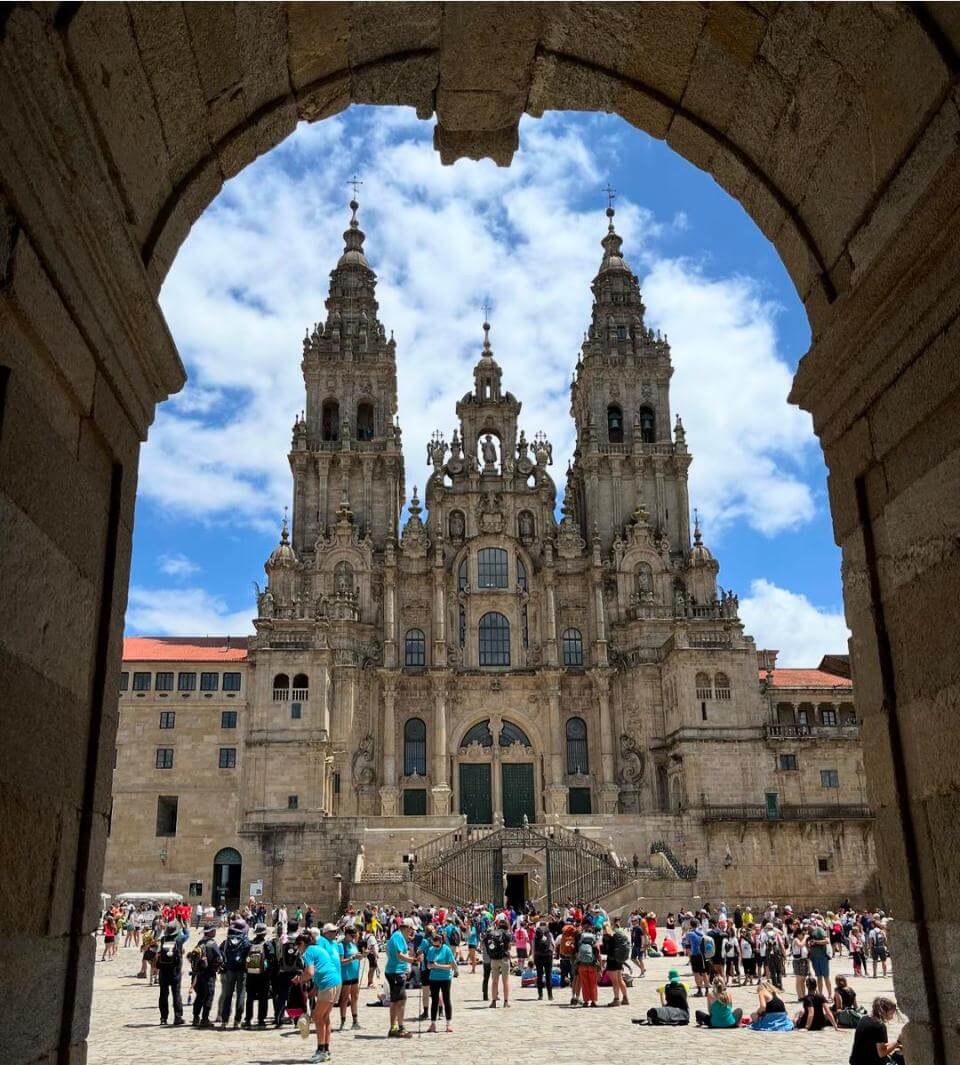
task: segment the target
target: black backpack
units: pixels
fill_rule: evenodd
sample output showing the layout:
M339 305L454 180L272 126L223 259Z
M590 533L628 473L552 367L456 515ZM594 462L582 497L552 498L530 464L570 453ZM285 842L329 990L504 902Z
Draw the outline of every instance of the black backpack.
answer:
M459 929L454 926L452 926L449 931L448 938L448 942L451 947L455 948L459 946L461 942L461 935Z
M223 950L226 970L233 972L244 971L245 951L244 937L238 933L234 933L227 938Z
M159 945L156 963L159 969L175 969L181 964L182 952L181 945L178 938L163 939Z
M300 956L294 940L289 940L285 943L278 946L278 971L288 973L297 971L299 967Z
M501 960L507 955L504 946L504 938L501 932L492 929L486 936L485 941L487 952L491 960Z
M533 944L534 954L541 956L552 955L553 950L551 937L548 929L537 929L534 935L534 940Z
M630 953L630 942L625 932L621 929L617 929L613 934L612 939L611 957L617 963L624 963L629 959Z

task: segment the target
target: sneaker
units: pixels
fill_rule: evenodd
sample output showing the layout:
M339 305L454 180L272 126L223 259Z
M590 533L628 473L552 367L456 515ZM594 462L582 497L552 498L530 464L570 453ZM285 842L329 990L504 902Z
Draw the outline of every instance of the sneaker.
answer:
M452 1033L454 1030L452 1026L453 1025L448 1024L445 1029L446 1033Z
M344 1028L346 1023L346 1018L341 1018L338 1030L342 1032Z
M183 1017L178 1017L173 1022L174 1026L181 1026L186 1023Z
M310 1031L310 1023L308 1015L304 1014L297 1018L296 1025L297 1031L300 1036L305 1039L309 1037Z
M427 1031L428 1034L436 1034L437 1032L436 1023L431 1023L428 1028Z
M249 1030L252 1026L251 1021L247 1020L242 1023L242 1028ZM236 1028L236 1022L234 1026Z
M497 1008L497 1000L495 999L490 1002L489 1009L493 1009Z
M407 1039L412 1038L412 1033L404 1027L399 1027L396 1033L396 1038L403 1038Z
M424 1009L419 1016L418 1020L423 1021L428 1019L429 1013L428 1009Z
M508 1001L505 1001L503 1005L503 1008L509 1008L510 1004Z
M356 1030L361 1028L361 1025L357 1018L354 1018L352 1024L352 1030Z
M591 1001L588 1005L592 1008L596 1008L597 1007L597 1003L595 1001Z
M318 1049L307 1061L311 1063L317 1063L326 1061L329 1057L329 1053L323 1050Z
M166 1018L161 1018L159 1023L164 1026L168 1023Z

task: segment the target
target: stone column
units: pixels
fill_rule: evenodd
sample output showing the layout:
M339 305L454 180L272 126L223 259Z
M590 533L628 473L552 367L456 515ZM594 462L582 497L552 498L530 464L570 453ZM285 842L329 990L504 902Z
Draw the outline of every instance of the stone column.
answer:
M614 745L613 727L609 688L611 672L609 669L594 669L589 672L594 683L597 699L601 741L601 765L602 769L600 794L601 812L608 814L616 813L619 799L619 788L616 782L616 763Z
M543 577L545 586L546 606L546 618L545 665L555 667L558 663L558 647L556 617L555 571L552 566L543 569Z
M431 790L433 798L433 813L439 815L448 815L450 810L450 789L447 770L448 753L447 748L446 691L447 677L445 673L431 675L434 696L433 765L433 785Z
M381 804L381 815L386 816L394 816L397 812L399 792L397 785L396 732L395 714L396 676L386 671L380 671L383 699L383 714L381 731L383 755L383 784L380 790Z
M398 650L396 628L396 563L394 547L392 539L388 539L384 554L384 667L389 668L396 668L398 664Z
M661 528L665 526L664 516L665 510L664 473L663 467L664 461L660 455L654 457L653 461L655 477L655 491L656 509L655 526Z
M560 705L559 674L548 678L549 686L547 690L548 706L549 736L550 749L547 753L548 779L545 812L553 816L561 816L566 812L567 802L567 789L564 783L564 747L565 737L561 722Z
M680 543L685 552L689 552L691 546L690 539L690 522L688 481L686 465L677 460L677 485L678 499Z
M436 668L446 667L445 600L445 572L443 566L443 553L442 544L437 544L434 551L433 594L432 645L430 664Z

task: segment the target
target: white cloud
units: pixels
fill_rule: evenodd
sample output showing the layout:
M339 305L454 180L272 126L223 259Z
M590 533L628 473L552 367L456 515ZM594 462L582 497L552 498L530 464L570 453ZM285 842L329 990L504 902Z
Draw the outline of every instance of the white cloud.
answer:
M255 607L252 601L246 609L230 613L224 600L197 587L154 589L131 585L126 616L126 630L128 634L173 635L241 635L251 633Z
M778 666L815 668L825 653L846 653L850 634L842 613L820 608L811 603L807 597L780 587L764 578L751 581L751 595L740 600L740 616L747 632L755 638L758 648L779 648Z
M470 386L481 342L479 303L488 294L494 303L492 341L506 384L524 403L521 421L528 434L543 428L553 439L558 487L574 442L567 387L592 304L589 284L599 264L605 222L601 207L579 210L584 188L601 188L606 176L592 150L598 138L559 116L525 121L515 165L504 171L488 161L440 167L427 126L400 109L302 127L284 145L233 179L194 227L165 284L161 301L191 377L184 394L162 408L143 453L140 492L183 516L273 530L292 491L286 456L294 414L304 405L300 360L303 330L323 316L329 273L342 246L348 175L370 158L359 199L369 258L378 275L381 318L398 340L399 413L406 446L408 492L425 481L424 444L435 427L452 432L455 402ZM710 278L694 263L661 257L656 243L667 224L621 196L616 220L629 260L642 278L649 322L669 332L674 352L673 407L682 413L695 459L690 476L694 503L703 510L709 532L742 521L768 535L804 522L814 513L811 492L796 470L814 440L807 419L785 404L791 373L777 352L773 308L749 278Z
M179 579L184 579L200 571L201 567L193 562L183 553L161 554L158 558L158 569L164 574Z

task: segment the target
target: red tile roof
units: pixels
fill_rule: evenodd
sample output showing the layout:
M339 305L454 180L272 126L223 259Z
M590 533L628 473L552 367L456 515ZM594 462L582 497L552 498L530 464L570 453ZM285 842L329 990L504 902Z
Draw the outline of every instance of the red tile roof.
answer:
M843 677L817 669L778 668L773 671L772 680L773 688L843 688L852 689L853 685L852 679ZM764 670L760 670L759 675L762 680L768 675Z
M238 662L246 659L248 637L124 637L123 661L187 661Z

